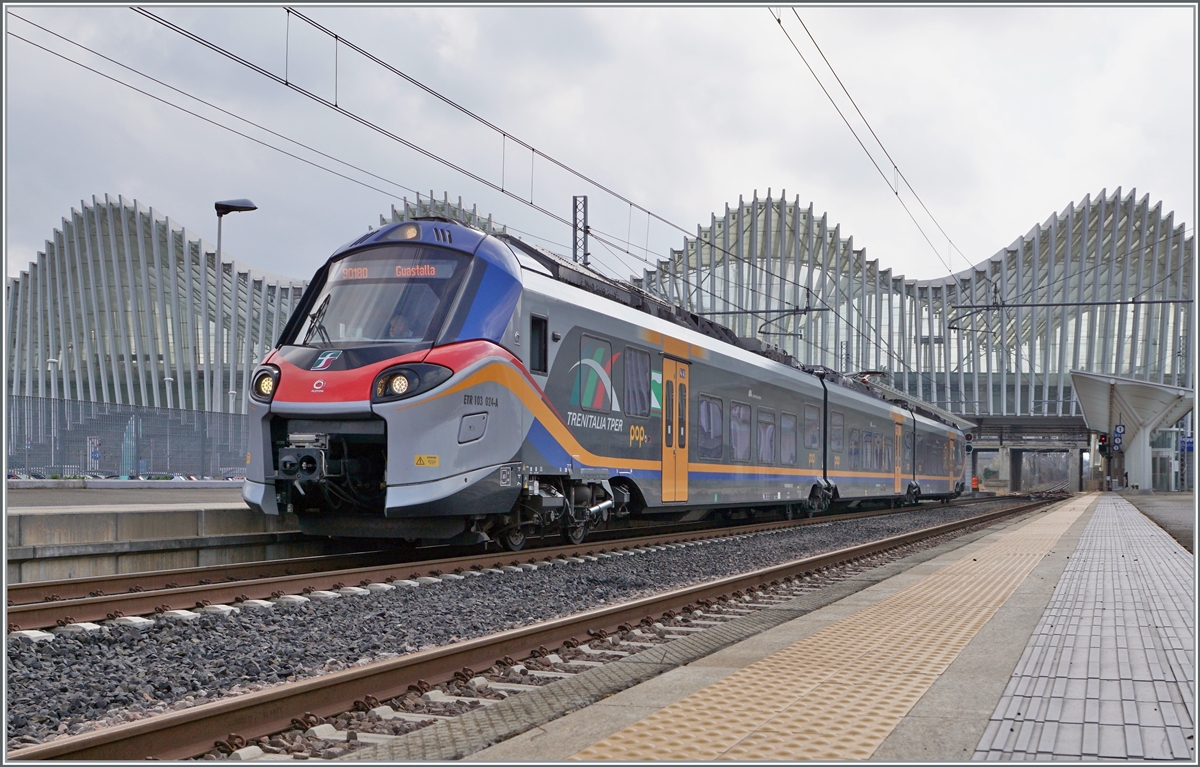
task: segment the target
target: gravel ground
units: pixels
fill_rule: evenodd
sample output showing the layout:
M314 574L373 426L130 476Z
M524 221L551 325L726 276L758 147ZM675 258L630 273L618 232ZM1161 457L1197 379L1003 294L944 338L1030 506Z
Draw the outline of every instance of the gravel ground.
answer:
M109 625L91 634L61 635L42 644L10 637L7 642L7 748L12 749L213 700L583 611L599 604L626 601L652 593L703 582L978 514L982 509L980 504L962 507L934 506L901 514L828 523L776 533L579 564L544 567L536 571L475 577L412 590L408 589L265 610L247 611L228 617L206 614L190 622L159 620L146 631Z

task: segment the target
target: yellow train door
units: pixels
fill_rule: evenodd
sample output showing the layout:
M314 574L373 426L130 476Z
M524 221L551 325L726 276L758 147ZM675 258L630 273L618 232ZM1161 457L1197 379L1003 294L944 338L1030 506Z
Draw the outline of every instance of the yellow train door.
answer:
M663 364L663 420L662 449L662 498L664 502L678 502L688 500L688 443L690 439L688 420L689 397L688 364L664 357Z

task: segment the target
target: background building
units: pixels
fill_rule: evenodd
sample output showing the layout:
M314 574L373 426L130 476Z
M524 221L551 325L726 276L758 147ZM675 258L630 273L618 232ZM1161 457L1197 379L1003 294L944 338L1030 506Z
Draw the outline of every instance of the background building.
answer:
M1119 190L1074 202L983 262L960 272L933 279L907 279L868 257L840 227L794 199L741 199L657 265L633 282L651 293L732 327L741 336L780 348L806 365L822 365L847 373L878 371L889 385L972 421L979 438L976 473L995 490L1022 489L1022 473L1056 476L1042 465L1069 465L1070 486L1078 487L1078 477L1096 479L1101 466L1083 466L1097 451L1072 384L1072 370L1191 390L1194 384L1194 238L1156 203ZM1175 474L1164 487L1179 485L1178 448L1163 447L1163 453L1175 451ZM1104 468L1123 480L1120 453L1117 466ZM1073 458L1035 458L1066 452Z
M6 401L6 443L9 467L51 476L96 472L126 476L149 473L175 473L219 477L245 474L245 402L248 376L274 341L303 292L305 281L268 273L232 259L218 264L214 248L150 207L107 196L71 211L27 270L7 281L5 291Z
M245 412L246 379L274 341L307 284L304 280L272 274L237 261L224 260L218 265L214 248L152 208L108 195L70 212L28 269L6 284L7 393L148 407L165 407L216 412Z

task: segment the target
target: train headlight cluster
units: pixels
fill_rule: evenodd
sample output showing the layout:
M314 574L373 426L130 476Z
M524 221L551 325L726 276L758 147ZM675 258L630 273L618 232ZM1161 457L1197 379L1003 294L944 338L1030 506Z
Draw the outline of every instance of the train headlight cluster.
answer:
M263 366L256 371L252 379L251 395L255 400L266 403L271 401L277 389L280 373L279 369L273 366Z
M378 399L404 396L419 383L419 378L410 371L399 371L386 376L382 376L377 380L375 388L375 397ZM410 374L416 381L410 381Z
M430 390L452 377L452 371L442 366L424 363L414 363L387 369L377 375L372 388L372 401L383 402L407 398Z

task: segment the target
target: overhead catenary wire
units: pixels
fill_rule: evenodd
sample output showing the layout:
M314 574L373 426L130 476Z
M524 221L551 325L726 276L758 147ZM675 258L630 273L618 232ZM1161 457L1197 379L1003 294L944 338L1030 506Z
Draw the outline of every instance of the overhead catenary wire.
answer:
M774 10L768 9L787 39L841 118L882 178L895 195L898 201L939 260L946 266L948 272L953 273L953 269L930 239L899 195L899 190L888 178L847 118L815 72L784 26L782 20L782 16L776 16Z
M222 55L343 115L461 173L566 225L571 225L564 218L509 191L469 170L441 157L354 113L284 79L258 66L206 39L144 9L135 7L134 11L211 50ZM648 216L658 220L682 232L687 236L692 236L690 231L652 212L571 169L553 158L543 155L548 160L626 202L646 212ZM748 263L745 259L717 245L715 240L706 244L732 258ZM652 262L611 242L616 248L653 266ZM766 296L763 291L751 286L751 293ZM592 228L593 237L603 234L599 229ZM504 133L508 140L519 141L508 133ZM716 294L697 286L703 292L716 296ZM864 331L858 330L858 334L870 338ZM620 240L619 236L610 235L613 240ZM348 46L352 45L339 36ZM321 28L328 34L335 34ZM428 91L427 86L420 86Z
M629 250L628 249L629 243L627 242L625 248L619 248L618 246L618 249L623 251L628 254L640 260L645 260L638 256L634 253ZM713 295L712 291L704 289L703 286L702 286L696 285L698 286L695 286L699 291ZM763 294L762 290L758 290L752 286L751 285L751 290L756 293L759 294ZM720 250L720 251L729 255L733 255L734 254L729 254L725 249L721 248L715 248L715 250ZM793 284L799 284L794 280L784 280L785 282ZM910 367L901 361L897 360L904 367ZM820 348L827 353L829 353L829 350L822 347L818 347ZM859 334L865 336L866 334L859 330ZM848 329L853 326L850 326L847 322L847 327ZM625 239L628 240L628 232L627 235ZM740 260L745 261L745 258ZM894 355L890 355L888 356L893 356L894 358ZM524 200L520 201L524 202ZM515 230L513 231L517 231L519 230ZM701 242L703 242L702 239ZM521 198L516 198L519 199ZM538 206L533 206L536 207ZM640 210L640 205L639 208ZM774 275L777 276L779 275ZM843 320L844 322L844 317Z
M420 200L421 192L411 188L330 154L262 125L183 90L35 23L8 10L8 14L66 42L139 76L242 122L327 159L413 194ZM9 35L66 61L198 119L345 180L383 194L388 197L398 201L402 199L395 194L289 152L249 135L236 130L107 74L69 57L9 31ZM508 230L564 249L568 245L507 225Z
M946 237L947 241L965 260L969 262L967 258L948 235L900 169L862 112L810 31L793 6L792 11L842 89L876 142L892 164L893 170L905 184L939 231Z

